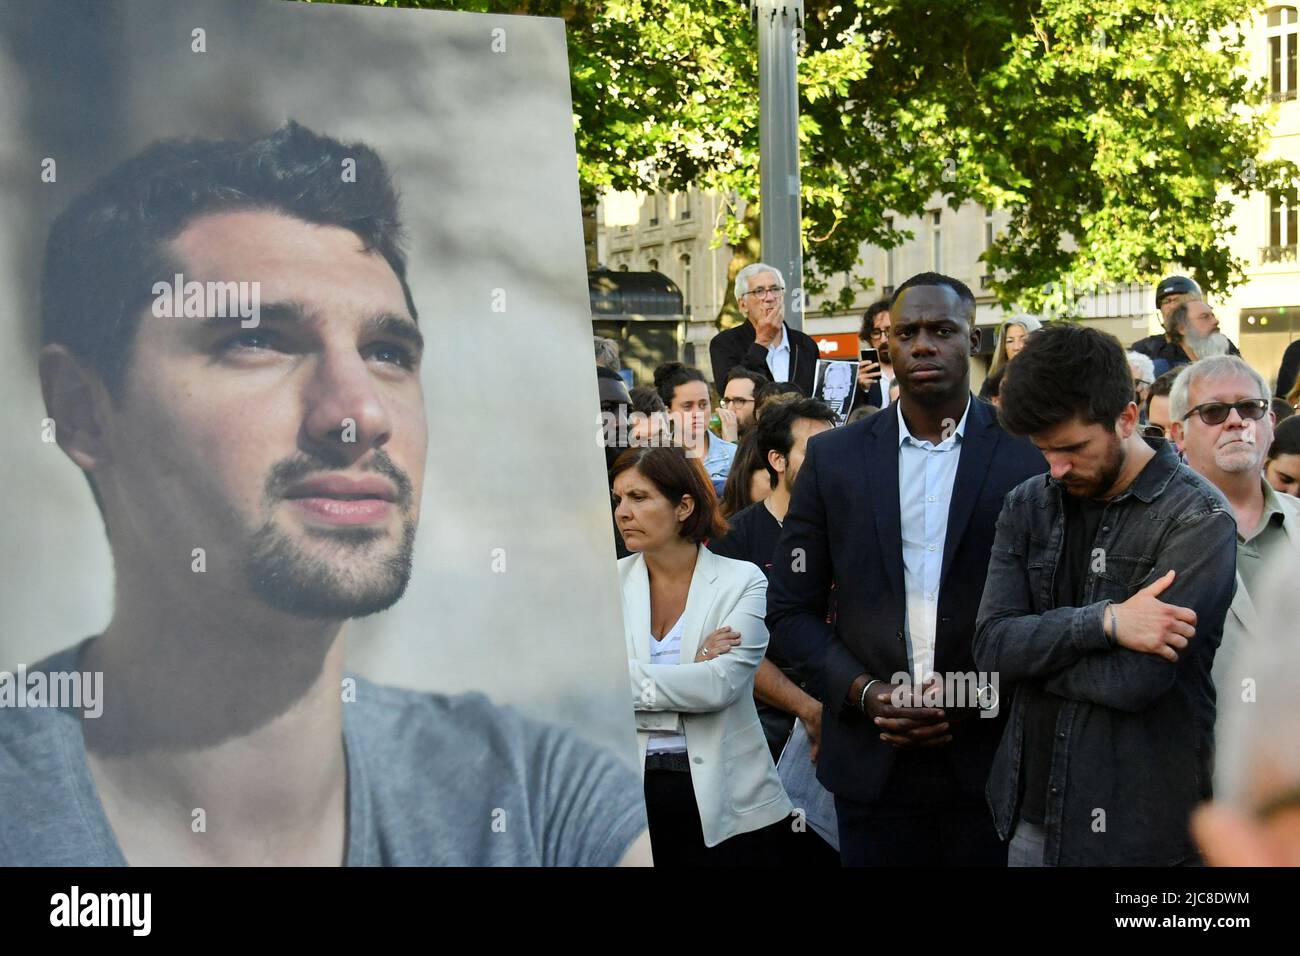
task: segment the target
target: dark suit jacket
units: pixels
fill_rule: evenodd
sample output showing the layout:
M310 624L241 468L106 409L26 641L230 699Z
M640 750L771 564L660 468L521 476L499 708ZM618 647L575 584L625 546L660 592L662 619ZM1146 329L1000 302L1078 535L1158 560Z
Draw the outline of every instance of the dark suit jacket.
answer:
M897 411L891 408L858 422L817 435L809 442L770 574L767 621L773 648L826 690L818 779L835 794L866 803L881 795L897 752L845 696L855 678L865 672L884 681L909 669L904 626L906 601L902 555L898 473L899 435ZM938 601L934 669L941 673L975 671L972 643L997 521L1006 494L1027 478L1047 471L1045 460L1032 444L1002 431L992 406L972 398L949 510ZM1010 688L1000 686L1001 704L996 719L971 715L952 726L953 742L945 747L963 789L972 797L981 798L1009 708ZM835 588L835 620L827 623L832 584Z
M756 333L752 323L745 321L740 325L714 335L709 347L715 387L720 391L724 388L725 376L730 369L738 365L771 376L767 362L768 348L756 343ZM787 326L786 331L791 341L790 380L802 388L806 396L812 395L817 363L820 353L816 343L806 334Z
M1275 395L1285 398L1294 385L1298 375L1300 375L1300 339L1287 346L1278 372Z

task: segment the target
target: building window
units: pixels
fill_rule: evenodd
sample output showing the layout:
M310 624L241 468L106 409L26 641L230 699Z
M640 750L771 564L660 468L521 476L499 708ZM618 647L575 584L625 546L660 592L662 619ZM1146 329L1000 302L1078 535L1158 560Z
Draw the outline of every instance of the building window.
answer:
M1281 6L1267 11L1267 26L1270 98L1275 102L1296 99L1297 47L1298 40L1297 11L1295 7Z
M683 296L684 314L692 315L692 270L691 255L682 253L679 257L679 262L681 273L681 289Z
M656 192L653 197L653 201L651 217L648 224L653 227L659 225L661 217L662 205L662 195Z
M935 210L930 213L931 223L931 249L932 271L942 273L942 245L941 222L941 211Z
M648 269L651 271L659 271L659 263L658 259L652 258L648 262Z
M679 219L684 220L690 219L692 214L690 202L690 192L688 190L681 193L679 197L678 208L678 215Z
M1261 263L1280 262L1294 262L1296 258L1297 232L1297 212L1300 206L1297 200L1297 188L1271 191L1269 195L1268 244L1261 251Z

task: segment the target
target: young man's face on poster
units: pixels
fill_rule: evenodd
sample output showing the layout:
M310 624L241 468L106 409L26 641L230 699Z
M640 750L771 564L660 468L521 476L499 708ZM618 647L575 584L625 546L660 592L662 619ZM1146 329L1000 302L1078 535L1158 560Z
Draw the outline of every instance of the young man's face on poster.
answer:
M358 235L338 226L314 225L278 211L249 209L208 213L188 221L166 248L187 282L258 282L261 313L255 326L234 317L161 317L146 309L136 330L124 392L117 403L106 403L103 450L90 463L105 502L114 549L131 563L148 566L162 582L191 573L191 550L205 549L207 585L295 615L339 619L381 611L399 599L409 578L427 442L426 419L419 376L421 339L398 278L382 254L366 252Z

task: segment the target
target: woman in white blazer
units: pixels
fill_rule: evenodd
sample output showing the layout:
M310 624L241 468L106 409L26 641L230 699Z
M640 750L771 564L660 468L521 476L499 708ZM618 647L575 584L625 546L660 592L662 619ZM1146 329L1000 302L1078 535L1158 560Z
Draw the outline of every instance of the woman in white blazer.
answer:
M643 766L649 829L656 866L741 865L761 862L763 837L758 831L788 817L792 809L774 766L753 701L753 678L767 646L765 575L754 564L713 555L702 543L726 530L712 486L700 460L678 447L629 448L611 467L616 524L631 555L618 561L632 694Z

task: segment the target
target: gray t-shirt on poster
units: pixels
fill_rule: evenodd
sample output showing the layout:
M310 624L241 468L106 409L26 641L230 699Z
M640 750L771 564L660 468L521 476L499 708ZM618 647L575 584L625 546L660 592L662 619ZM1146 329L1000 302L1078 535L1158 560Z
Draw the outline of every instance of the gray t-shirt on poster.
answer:
M607 751L562 728L532 720L475 693L448 696L380 686L357 677L355 700L343 704L343 730L348 772L347 866L555 866L616 864L646 827L642 788L636 772ZM127 864L104 812L86 762L79 709L0 707L0 866L123 866ZM26 671L73 672L81 644L30 667Z

